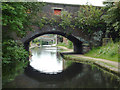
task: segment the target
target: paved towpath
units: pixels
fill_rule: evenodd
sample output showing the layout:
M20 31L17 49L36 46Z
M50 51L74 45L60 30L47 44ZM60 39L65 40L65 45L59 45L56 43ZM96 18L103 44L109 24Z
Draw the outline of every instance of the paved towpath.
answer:
M104 59L94 58L86 56L79 54L71 54L72 56L79 57L84 59L93 61L98 64L105 67L117 72L119 72L120 66L120 61L119 63L117 62ZM63 49L65 49L64 53L65 51L65 53L72 52L74 51L72 49L68 49L68 48L61 46L57 46ZM69 54L68 53L68 55L69 55Z

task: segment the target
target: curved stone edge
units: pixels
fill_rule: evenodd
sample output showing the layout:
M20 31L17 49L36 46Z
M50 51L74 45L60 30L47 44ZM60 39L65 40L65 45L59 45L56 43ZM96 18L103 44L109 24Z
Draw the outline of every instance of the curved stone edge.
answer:
M119 68L115 68L108 65L101 61L95 61L91 59L87 59L82 57L79 57L71 55L65 55L61 53L61 56L65 59L73 60L74 61L80 63L91 64L89 65L93 64L98 67L99 67L104 70L112 74L114 74L120 81L120 73L118 69Z

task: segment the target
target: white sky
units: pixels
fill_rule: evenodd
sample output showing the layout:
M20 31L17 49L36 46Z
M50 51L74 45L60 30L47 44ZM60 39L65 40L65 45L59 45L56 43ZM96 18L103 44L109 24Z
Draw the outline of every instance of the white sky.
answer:
M88 1L89 3L90 4L94 6L105 6L103 5L103 1L106 1L104 0L39 0L38 1L48 2L55 3L59 3L70 4L81 5L85 5Z

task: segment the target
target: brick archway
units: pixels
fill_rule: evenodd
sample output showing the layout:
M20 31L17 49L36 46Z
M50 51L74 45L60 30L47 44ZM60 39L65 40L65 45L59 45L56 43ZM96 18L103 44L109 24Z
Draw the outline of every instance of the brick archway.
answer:
M74 30L74 32L70 32L73 30L68 29L64 30L56 26L54 27L48 26L46 25L45 27L41 29L37 28L33 31L35 32L32 32L32 31L27 34L26 37L22 38L21 40L24 44L26 50L29 50L29 42L37 37L38 37L45 34L55 34L60 35L65 37L71 41L73 42L74 48L74 53L78 53L82 54L83 51L82 44L84 41L81 40L84 40L80 38L76 35L79 35L77 31Z

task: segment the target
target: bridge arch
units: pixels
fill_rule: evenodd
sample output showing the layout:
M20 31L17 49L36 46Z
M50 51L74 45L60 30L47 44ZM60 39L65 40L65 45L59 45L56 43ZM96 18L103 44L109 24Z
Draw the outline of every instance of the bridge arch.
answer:
M54 31L54 32L49 31L51 32L41 33L37 34L34 36L28 39L24 42L25 49L28 50L29 50L29 42L34 39L40 36L47 34L55 34L60 35L65 37L71 41L72 41L74 48L74 53L81 53L82 55L82 42L78 40L78 39L71 35L67 35L66 33L58 32Z
M88 41L88 36L86 36L86 34L82 32L81 31L81 30L76 29L72 30L74 29L67 27L69 28L63 29L60 27L56 25L56 26L45 25L44 27L40 29L40 27L34 26L34 31L32 31L28 32L26 36L23 38L21 38L21 42L22 41L24 45L26 50L29 50L29 42L34 39L40 36L47 34L55 34L63 36L70 40L73 44L74 48L74 53L77 53L82 54L83 52L83 48L82 44L87 41Z
M82 45L83 42L78 39L73 35L66 32L64 32L60 30L56 29L58 30L53 30L56 28L52 28L52 30L44 30L46 31L42 30L38 30L34 32L30 33L25 37L22 39L22 41L24 44L26 50L29 50L29 42L34 39L42 35L49 34L55 34L63 36L70 40L73 44L74 48L74 53L81 53L82 55L82 50L83 52L82 48L83 50Z

